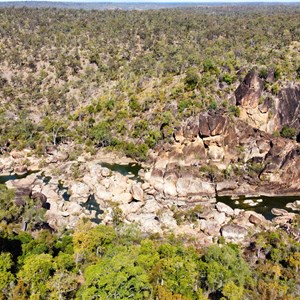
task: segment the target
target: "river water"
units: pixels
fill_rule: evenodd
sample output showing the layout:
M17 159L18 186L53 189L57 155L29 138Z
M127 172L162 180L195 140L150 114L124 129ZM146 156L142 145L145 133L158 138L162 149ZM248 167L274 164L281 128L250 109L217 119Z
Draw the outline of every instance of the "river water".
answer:
M248 197L242 196L236 197L226 196L218 197L216 198L218 202L222 202L234 209L236 208L241 209L254 211L261 214L265 216L266 219L270 220L275 217L271 212L271 209L274 208L286 209L288 212L293 210L286 208L286 204L292 202L296 200L300 200L300 195L298 196L271 196L273 197L261 196ZM109 169L114 172L118 172L124 176L128 176L132 179L138 182L143 182L142 178L138 174L142 167L141 165L136 163L122 164L117 164L101 163L100 165ZM5 184L7 181L25 178L26 176L39 171L33 171L20 175L8 175L0 176L0 184ZM85 208L90 209L94 209L100 214L100 210L93 196L87 202ZM65 200L68 201L70 196L68 193L68 189L64 187L62 182L59 182L59 190ZM52 178L42 173L39 177L47 184ZM255 206L252 206L247 200L252 200L252 205L254 202Z

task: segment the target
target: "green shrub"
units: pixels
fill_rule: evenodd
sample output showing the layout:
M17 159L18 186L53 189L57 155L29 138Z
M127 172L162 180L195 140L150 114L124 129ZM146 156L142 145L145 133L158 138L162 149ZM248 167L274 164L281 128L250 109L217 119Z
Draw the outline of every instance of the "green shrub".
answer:
M284 125L281 130L280 135L285 138L293 139L296 135L296 129L292 128L287 125Z

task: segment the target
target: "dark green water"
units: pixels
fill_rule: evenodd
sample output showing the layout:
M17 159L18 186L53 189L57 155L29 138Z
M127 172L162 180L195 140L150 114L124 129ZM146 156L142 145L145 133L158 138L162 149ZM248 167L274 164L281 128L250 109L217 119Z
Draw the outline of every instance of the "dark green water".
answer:
M91 219L91 221L96 223L98 224L102 223L101 222L100 214L101 216L104 212L100 207L100 206L97 202L94 195L91 195L86 203L80 205L88 210L94 210L96 211L96 215L95 218Z
M23 174L19 175L15 174L11 175L6 175L0 176L0 184L5 184L7 181L12 180L22 179L27 177L27 176L38 172L40 171L30 171L28 172L27 172Z
M275 216L271 213L271 209L274 208L286 209L288 211L292 212L292 209L286 208L286 204L300 199L300 195L298 196L279 196L269 197L265 196L249 197L241 196L237 199L233 199L229 196L216 197L218 202L222 202L228 205L232 208L235 209L235 208L254 211L263 215L269 220L273 219ZM138 174L141 168L141 164L131 163L125 165L117 164L101 163L101 166L110 169L111 171L118 172L124 176L132 175L132 179L142 183L143 181ZM15 175L8 175L0 176L0 184L4 184L10 180L15 180L24 178L31 174L39 172L40 171L30 171L26 173L21 175L13 174ZM94 197L90 197L90 198L84 206L86 208L92 210L96 210L97 214L95 221L99 222L99 215L104 212L100 209L99 204L95 201ZM68 201L70 196L66 187L64 187L62 182L59 182L58 187L61 194L65 201ZM42 173L39 177L43 180L46 185L52 178ZM243 201L248 199L256 202L256 206L251 206ZM258 198L262 200L262 202L257 202Z
M124 176L132 175L131 179L135 180L139 182L143 182L143 181L138 174L138 173L142 167L141 166L141 165L136 163L132 163L121 165L123 164L117 164L101 163L100 165L109 169L112 171L117 172L123 175Z
M263 215L266 219L270 220L276 217L271 213L271 209L274 208L286 209L288 211L292 212L292 209L286 208L286 204L292 202L296 200L300 200L300 195L298 196L278 196L270 197L264 196L254 197L250 197L246 198L245 196L240 196L239 199L233 199L229 196L216 197L218 202L222 202L234 209L236 208L254 211ZM249 204L243 203L243 200L247 200L247 199L255 201L262 198L262 202L257 202L257 206L250 206ZM238 200L238 204L234 203Z

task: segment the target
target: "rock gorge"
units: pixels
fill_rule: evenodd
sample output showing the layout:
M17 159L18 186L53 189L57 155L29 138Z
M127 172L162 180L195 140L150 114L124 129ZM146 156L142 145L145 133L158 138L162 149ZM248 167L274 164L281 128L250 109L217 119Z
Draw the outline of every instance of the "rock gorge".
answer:
M68 154L74 145L64 144L49 150L46 157L39 158L24 152L14 152L0 158L2 173L26 173L25 160L30 170L41 170L24 178L6 182L7 186L16 189L15 201L18 206L24 205L28 196L36 202L37 209L43 207L47 209L46 217L48 225L53 229L74 228L81 218L88 218L98 223L109 224L119 221L137 224L144 232L161 234L166 232L197 237L200 244L209 244L222 235L228 241L241 242L247 235L249 229L253 232L263 229L286 225L293 218L294 213L282 211L271 222L255 212L232 208L221 202L216 202L216 196L233 195L300 195L300 153L299 144L294 140L275 136L270 134L286 125L293 127L299 133L299 119L300 93L298 87L289 87L280 91L277 98L272 100L266 96L262 102L264 80L254 71L250 71L234 93L233 98L240 110L240 117L235 116L226 109L210 110L190 119L183 125L174 129L172 142L159 145L150 153L151 161L144 165L139 174L141 178L140 183L132 178L101 166L102 162L125 164L131 160L101 151L93 157L87 154L83 154L74 160L68 160ZM44 180L42 173L52 177L49 182ZM86 203L95 202L94 207L87 209ZM63 192L67 192L69 197L65 200ZM61 183L66 189L62 192ZM189 219L192 214L193 222Z

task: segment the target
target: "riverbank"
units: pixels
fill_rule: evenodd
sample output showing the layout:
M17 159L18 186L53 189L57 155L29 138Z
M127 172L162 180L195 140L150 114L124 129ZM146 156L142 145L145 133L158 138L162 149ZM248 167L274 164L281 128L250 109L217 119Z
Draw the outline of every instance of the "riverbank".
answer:
M185 235L199 239L199 243L205 245L210 244L222 237L228 241L243 242L249 234L287 224L296 216L298 210L286 211L286 199L278 202L278 198L270 198L266 208L266 198L259 196L261 200L257 206L251 207L258 195L251 195L251 199L232 199L201 194L197 192L197 188L203 190L203 186L193 177L188 186L184 184L179 185L179 195L172 195L158 189L153 183L152 170L149 165L140 165L132 160L111 152L99 151L94 157L85 152L72 160L65 153L72 153L72 145L61 145L55 152L41 157L31 156L28 151L13 153L0 159L3 174L12 173L26 161L26 172L20 177L2 177L6 182L7 187L16 189L17 199L25 201L28 195L44 195L48 204L45 216L47 222L51 228L58 231L64 228L70 229L75 228L82 218L89 219L96 224L115 224L119 222L135 224L145 233ZM271 208L277 208L277 217L271 214ZM293 202L300 198L292 197L287 200ZM184 195L184 189L188 190L189 194Z

